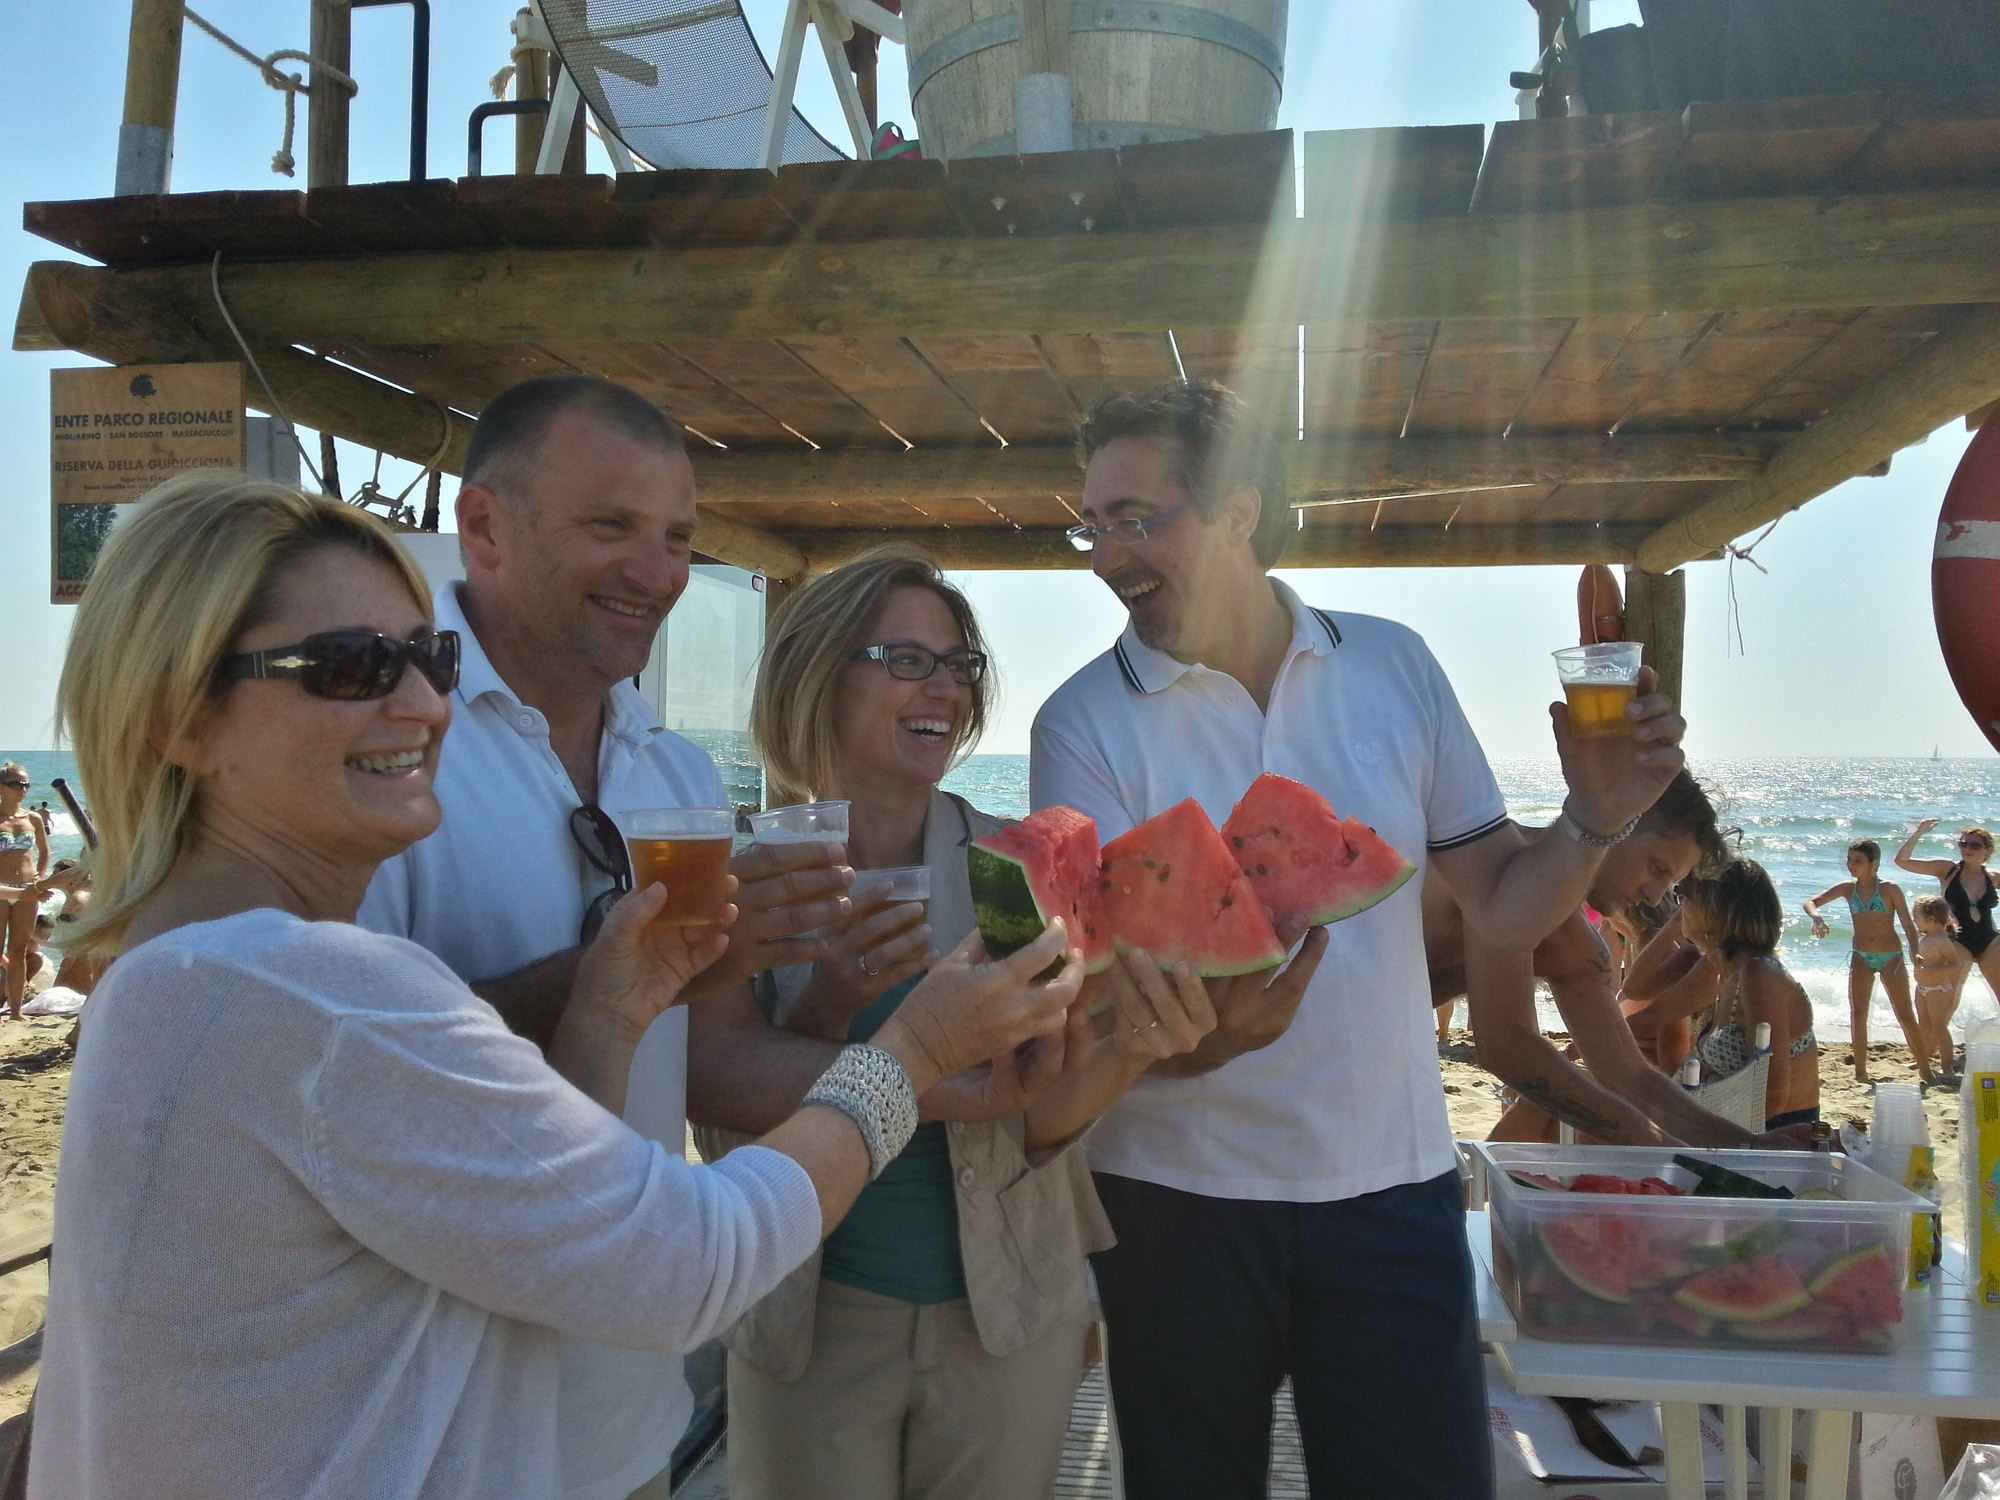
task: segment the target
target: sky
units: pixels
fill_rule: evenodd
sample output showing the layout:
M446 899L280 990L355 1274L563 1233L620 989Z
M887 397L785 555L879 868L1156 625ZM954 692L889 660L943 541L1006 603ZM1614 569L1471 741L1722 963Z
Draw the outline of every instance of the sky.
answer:
M1992 754L1945 676L1932 624L1928 569L1937 509L1968 436L1957 422L1896 457L1888 477L1851 481L1785 519L1745 563L1689 566L1685 707L1692 758ZM1498 121L1518 113L1506 74L1533 62L1534 14L1524 0L1294 0L1280 126L1304 130ZM1312 604L1397 618L1421 631L1445 668L1490 756L1507 759L1551 754L1545 704L1556 694L1548 652L1573 642L1576 568L1312 570L1281 573ZM12 68L0 111L0 283L10 309L30 262L69 256L19 229L19 202L108 195L114 175L129 9L123 0L0 0ZM0 352L0 578L10 665L0 700L0 748L51 747L51 705L71 608L48 604L48 370L87 360ZM994 647L1003 699L982 751L1022 754L1035 708L1060 682L1113 640L1124 611L1088 573L960 574ZM269 170L283 130L283 102L246 64L190 26L184 45L174 190L292 186ZM432 176L462 175L466 117L507 59L515 0L448 0L433 7L430 142ZM392 180L407 174L409 10L394 6L356 12L351 180ZM259 53L307 44L307 0L201 0L202 15ZM799 103L831 140L847 139L817 48L808 49ZM882 112L912 131L900 48L882 47ZM745 0L754 30L773 53L784 0ZM1596 0L1593 27L1636 20L1636 0ZM342 444L341 471L349 487L371 470L373 454ZM505 157L512 141L505 121L489 126L489 152ZM382 479L399 490L415 469L389 460ZM304 108L294 152L304 159Z

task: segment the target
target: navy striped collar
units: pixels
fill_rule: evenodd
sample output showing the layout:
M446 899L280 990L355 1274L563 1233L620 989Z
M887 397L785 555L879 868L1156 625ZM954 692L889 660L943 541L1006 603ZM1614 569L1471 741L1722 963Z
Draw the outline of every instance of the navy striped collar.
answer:
M1142 644L1133 625L1129 623L1112 648L1111 655L1126 685L1133 691L1144 694L1158 693L1180 679L1192 665ZM1309 650L1318 655L1329 655L1342 644L1342 635L1332 612L1305 605L1288 585L1273 577L1270 584L1294 618L1292 651Z

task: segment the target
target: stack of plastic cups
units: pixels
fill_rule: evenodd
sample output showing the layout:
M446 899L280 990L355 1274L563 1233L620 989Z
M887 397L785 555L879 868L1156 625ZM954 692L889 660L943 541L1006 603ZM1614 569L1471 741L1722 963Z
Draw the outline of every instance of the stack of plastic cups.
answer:
M1935 1200L1937 1185L1934 1157L1919 1084L1883 1082L1877 1086L1870 1137L1869 1165L1916 1194ZM1937 1214L1919 1214L1913 1227L1907 1285L1910 1290L1932 1285L1941 1252L1942 1228Z
M1966 1241L1966 1288L1975 1305L2000 1312L2000 1189L2000 1024L1988 1023L1974 1029L1968 1037L1961 1089L1959 1129Z

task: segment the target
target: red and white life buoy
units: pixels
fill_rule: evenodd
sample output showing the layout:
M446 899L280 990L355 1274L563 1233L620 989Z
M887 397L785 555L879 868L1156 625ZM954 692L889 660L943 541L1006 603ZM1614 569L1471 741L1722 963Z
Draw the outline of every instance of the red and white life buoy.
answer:
M1935 623L1945 664L1960 697L1989 742L2000 750L2000 421L1989 421L1972 440L1948 487L1941 510L1933 555L1932 582Z

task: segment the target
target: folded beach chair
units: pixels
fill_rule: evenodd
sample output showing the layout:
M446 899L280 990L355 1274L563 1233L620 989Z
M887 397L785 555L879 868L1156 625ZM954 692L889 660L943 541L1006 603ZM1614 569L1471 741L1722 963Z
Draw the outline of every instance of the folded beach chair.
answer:
M539 0L539 8L564 70L592 114L635 157L656 168L743 168L761 164L773 91L773 73L736 0ZM790 108L776 160L765 164L844 160L844 154ZM560 90L551 119L552 132L569 137Z

